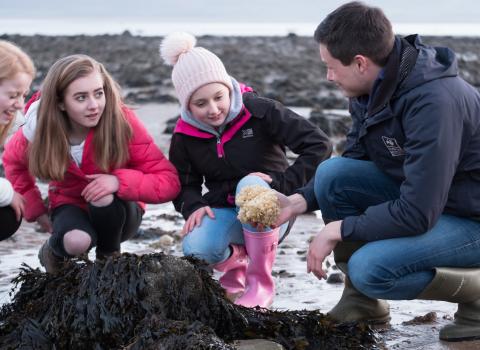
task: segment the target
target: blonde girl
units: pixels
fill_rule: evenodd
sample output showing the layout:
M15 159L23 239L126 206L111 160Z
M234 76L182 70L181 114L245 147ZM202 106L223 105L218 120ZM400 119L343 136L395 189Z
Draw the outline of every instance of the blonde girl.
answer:
M23 111L25 98L29 90L32 81L35 75L35 70L34 65L30 57L15 44L0 39L0 147L3 147L10 130L15 123L18 114ZM19 229L25 206L23 198L19 193L15 191L9 181L0 177L0 240L4 240L14 234Z

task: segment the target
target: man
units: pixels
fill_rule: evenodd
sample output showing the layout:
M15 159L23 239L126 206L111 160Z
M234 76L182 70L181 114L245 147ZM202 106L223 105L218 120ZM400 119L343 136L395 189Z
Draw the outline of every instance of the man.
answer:
M389 21L381 10L358 2L352 2L343 5L328 15L316 29L315 38L319 44L320 56L327 68L327 79L335 83L349 99L353 125L347 139L347 147L343 156L325 161L318 167L315 179L292 196L280 198L283 207L279 223L304 212L320 209L326 225L310 244L307 260L307 270L320 278L327 277L321 263L333 250L336 263L347 275L342 299L328 314L339 321L357 320L373 323L385 323L390 319L388 304L380 299L429 299L459 303L454 322L440 330L440 339L454 341L480 337L480 268L480 240L480 179L480 93L459 77L454 53L448 49L425 46L417 35L402 38L394 35Z

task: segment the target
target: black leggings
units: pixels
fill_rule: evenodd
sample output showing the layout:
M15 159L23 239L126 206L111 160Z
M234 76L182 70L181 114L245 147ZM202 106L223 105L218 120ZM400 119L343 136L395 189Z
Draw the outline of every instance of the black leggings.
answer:
M53 233L49 240L49 244L56 255L64 257L71 257L65 250L63 243L63 238L66 233L72 230L76 229L84 231L90 235L92 241L90 249L95 246L97 254L109 254L120 251L120 243L132 237L137 231L141 223L143 212L136 202L129 202L121 200L115 196L111 204L104 207L88 206L88 212L74 205L63 205L54 209L52 215Z
M5 207L0 207L0 241L8 238L14 234L18 229L22 221L17 221L15 212L11 206L7 206Z

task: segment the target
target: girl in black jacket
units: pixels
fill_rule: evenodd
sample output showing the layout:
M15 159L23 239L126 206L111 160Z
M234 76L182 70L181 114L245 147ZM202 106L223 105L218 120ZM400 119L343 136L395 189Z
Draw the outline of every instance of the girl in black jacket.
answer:
M174 202L175 208L185 217L183 249L185 255L192 255L210 262L215 269L224 273L220 281L228 296L241 305L267 307L273 302L274 284L271 274L279 238L287 233L287 224L274 229L268 228L262 232L249 225L242 225L238 219L234 196L245 186L255 184L272 188L287 195L303 185L312 177L318 164L330 156L331 146L326 135L311 123L275 101L257 96L251 88L239 83L228 75L221 60L211 52L201 47L195 47L196 39L187 33L174 33L163 40L161 47L161 55L167 63L173 65L172 80L181 104L181 117L176 126L170 148L170 160L178 169L183 189ZM285 152L286 147L300 156L289 165ZM207 188L202 191L202 184Z

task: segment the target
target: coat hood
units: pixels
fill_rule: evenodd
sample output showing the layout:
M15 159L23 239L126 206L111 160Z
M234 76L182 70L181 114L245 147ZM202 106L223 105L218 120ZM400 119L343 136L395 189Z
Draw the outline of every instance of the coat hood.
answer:
M457 59L454 52L448 48L444 47L428 47L423 44L420 37L417 35L413 35L405 37L405 41L416 49L418 53L416 62L411 72L405 79L397 91L396 95L400 95L418 86L437 79L448 77L453 77L458 75L458 66ZM397 37L396 44L402 39L398 38Z

